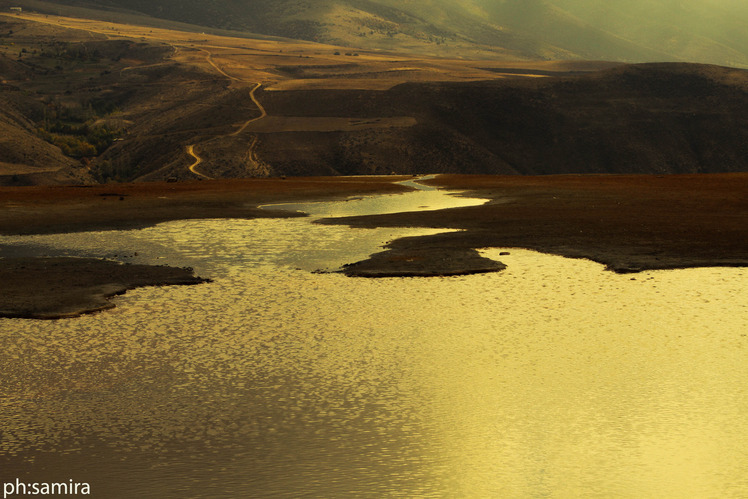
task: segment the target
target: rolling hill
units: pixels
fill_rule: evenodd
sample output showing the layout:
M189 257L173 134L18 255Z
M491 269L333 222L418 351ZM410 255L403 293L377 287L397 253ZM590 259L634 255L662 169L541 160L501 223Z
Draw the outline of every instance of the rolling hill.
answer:
M138 25L134 13L127 24L27 13L0 16L0 183L9 185L299 175L332 175L446 173L531 174L578 173L694 173L748 171L748 70L712 65L685 63L628 64L608 62L437 58L428 56L357 49L286 39L220 36L209 33Z
M748 4L738 0L632 0L625 2L602 2L598 0L317 0L313 1L301 0L57 0L46 4L48 11L58 13L61 5L72 5L104 10L110 16L117 12L137 12L160 18L216 28L273 35L367 49L381 49L437 55L472 57L491 55L533 59L582 59L633 62L673 61L706 63L748 68ZM21 0L39 10L46 2Z

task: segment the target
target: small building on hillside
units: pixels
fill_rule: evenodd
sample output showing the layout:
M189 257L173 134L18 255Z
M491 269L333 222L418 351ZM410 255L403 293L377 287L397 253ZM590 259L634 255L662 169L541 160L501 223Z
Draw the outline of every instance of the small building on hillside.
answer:
M22 12L22 7L10 7L10 11L17 12Z

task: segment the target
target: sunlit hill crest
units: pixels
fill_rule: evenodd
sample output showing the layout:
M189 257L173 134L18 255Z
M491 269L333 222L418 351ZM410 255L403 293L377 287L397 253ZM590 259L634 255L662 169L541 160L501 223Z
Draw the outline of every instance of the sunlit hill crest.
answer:
M473 57L493 54L532 59L600 59L632 62L661 61L699 62L742 67L748 66L748 3L731 0L632 0L625 2L605 2L597 0L216 0L67 0L58 2L88 7L136 11L161 18L218 28L230 29L374 49L401 50L438 55Z

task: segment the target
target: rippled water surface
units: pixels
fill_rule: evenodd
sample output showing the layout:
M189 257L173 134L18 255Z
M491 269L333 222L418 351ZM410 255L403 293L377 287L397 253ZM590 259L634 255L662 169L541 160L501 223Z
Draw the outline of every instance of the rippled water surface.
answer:
M392 237L426 232L403 230L356 230L293 220L214 220L174 222L139 231L2 239L28 251L115 255L124 260L189 265L215 282L198 286L138 289L116 299L117 309L60 322L0 319L0 480L85 481L99 497L720 497L748 496L748 283L745 269L696 269L616 275L593 263L513 249L499 258L497 248L485 253L509 265L505 272L464 277L360 279L308 272L358 260Z

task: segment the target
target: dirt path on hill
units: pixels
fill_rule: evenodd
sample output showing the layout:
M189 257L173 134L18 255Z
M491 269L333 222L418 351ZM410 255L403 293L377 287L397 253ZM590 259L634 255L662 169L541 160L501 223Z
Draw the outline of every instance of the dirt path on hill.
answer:
M191 164L188 168L192 173L206 179L212 179L212 178L196 170L196 167L203 161L194 151L194 145L187 145L186 151L189 155L193 157L195 161Z
M255 86L250 91L250 98L257 107L260 112L260 116L252 118L243 123L237 130L229 134L223 136L213 137L211 140L226 136L229 137L235 137L239 135L251 124L266 117L267 113L265 109L256 97L255 93L261 86L262 82L254 82ZM206 61L221 75L233 81L244 83L250 83L247 80L230 75L224 71L213 61L211 52L203 48L199 48L199 50L206 53ZM190 172L206 179L211 179L213 178L197 170L196 167L202 163L202 159L194 152L194 144L186 146L186 152L196 160L188 167ZM255 134L249 147L248 154L250 161L254 163L255 167L259 169L261 165L256 155L256 145L259 137Z
M255 86L250 92L250 97L253 102L258 108L262 114L260 116L253 118L247 121L236 131L228 135L236 136L243 132L250 124L255 122L266 117L267 113L265 109L258 100L255 95L256 90L258 90L261 86L261 82L257 82Z

